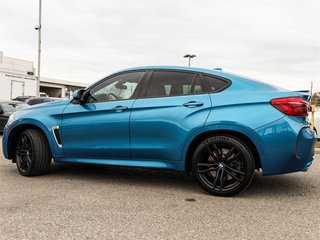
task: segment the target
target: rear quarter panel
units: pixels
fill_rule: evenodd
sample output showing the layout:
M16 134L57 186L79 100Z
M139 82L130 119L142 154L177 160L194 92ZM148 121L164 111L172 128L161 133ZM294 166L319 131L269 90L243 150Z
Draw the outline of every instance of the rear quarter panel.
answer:
M245 79L241 77L228 77L232 82L231 86L222 92L210 94L212 105L212 109L205 125L205 129L210 129L214 130L219 129L231 130L243 133L255 144L259 153L263 174L268 175L286 171L291 168L285 165L289 161L284 161L281 167L281 159L288 159L293 157L297 135L304 123L294 124L296 129L293 129L285 118L284 114L276 109L270 104L270 100L276 98L294 96L298 96L298 94L287 90L258 82Z

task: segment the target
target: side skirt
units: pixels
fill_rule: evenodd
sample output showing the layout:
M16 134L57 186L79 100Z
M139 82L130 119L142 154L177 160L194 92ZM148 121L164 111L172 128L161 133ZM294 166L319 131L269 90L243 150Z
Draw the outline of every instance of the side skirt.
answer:
M76 163L92 164L105 165L121 166L134 167L150 168L167 169L183 172L185 170L185 166L183 162L174 162L155 160L150 160L124 159L105 159L93 158L61 157L55 157L54 160L55 162Z

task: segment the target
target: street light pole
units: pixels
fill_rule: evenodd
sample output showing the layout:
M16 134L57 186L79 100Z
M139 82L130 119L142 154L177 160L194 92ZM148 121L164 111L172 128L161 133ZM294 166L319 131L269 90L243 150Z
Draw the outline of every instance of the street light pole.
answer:
M38 62L37 77L36 96L39 97L40 95L40 71L41 53L41 30L42 26L41 24L42 6L42 0L39 0L39 23L35 28L38 32Z
M190 67L191 58L193 58L197 56L193 54L187 54L183 56L185 57L183 58L188 58L188 66Z

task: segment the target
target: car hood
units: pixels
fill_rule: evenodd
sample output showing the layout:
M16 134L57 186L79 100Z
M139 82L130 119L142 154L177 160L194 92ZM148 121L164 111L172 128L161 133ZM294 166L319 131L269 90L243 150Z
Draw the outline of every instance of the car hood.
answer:
M14 119L26 118L35 119L41 120L44 116L56 116L61 115L66 106L72 101L70 100L64 100L60 101L45 103L34 105L18 111L12 114Z
M55 101L44 103L32 105L29 107L22 110L28 110L33 109L33 110L37 109L41 109L45 108L46 109L50 108L54 108L58 106L61 107L65 106L69 103L70 103L71 100L70 99L66 99L68 100Z

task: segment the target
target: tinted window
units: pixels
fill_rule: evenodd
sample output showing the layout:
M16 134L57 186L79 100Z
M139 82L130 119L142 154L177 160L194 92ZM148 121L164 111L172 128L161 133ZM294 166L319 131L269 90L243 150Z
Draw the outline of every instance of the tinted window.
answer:
M148 97L174 96L181 95L196 94L205 92L204 88L199 78L193 73L175 72L155 71L150 80L146 95Z
M44 103L45 101L45 99L40 99L36 101L36 104Z
M126 73L115 76L110 78L94 87L90 91L91 95L88 100L88 102L101 102L117 100L130 99L133 95L139 83L143 77L145 72L129 72L131 73Z
M210 76L208 76L204 75L204 79L208 86L210 92L216 92L221 90L225 88L230 85L230 82L226 80L224 80Z
M43 103L43 100L41 99L29 99L27 102L28 105L34 105L38 104Z

